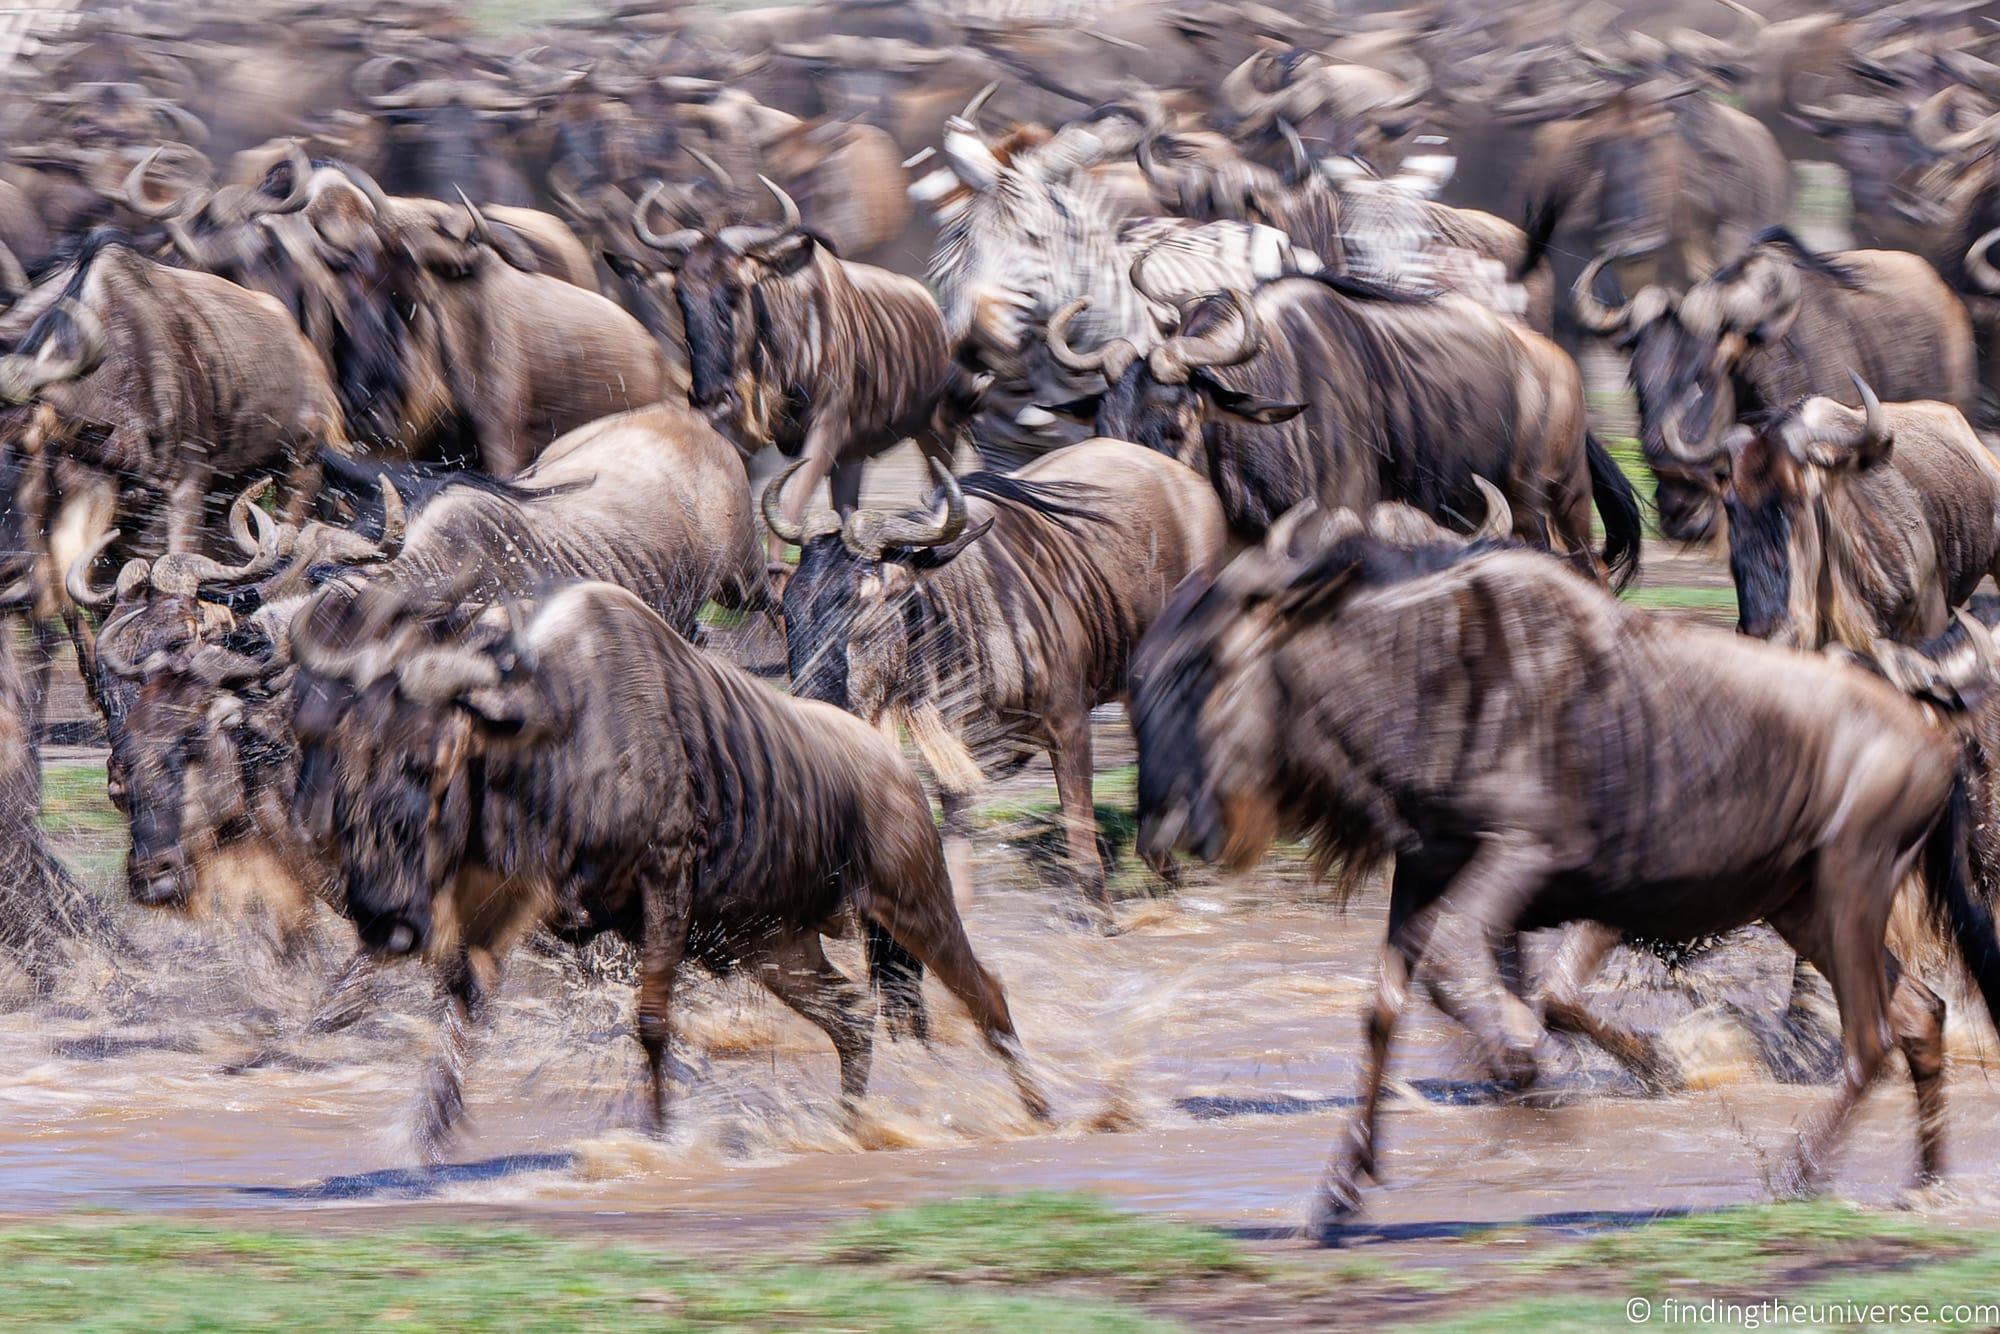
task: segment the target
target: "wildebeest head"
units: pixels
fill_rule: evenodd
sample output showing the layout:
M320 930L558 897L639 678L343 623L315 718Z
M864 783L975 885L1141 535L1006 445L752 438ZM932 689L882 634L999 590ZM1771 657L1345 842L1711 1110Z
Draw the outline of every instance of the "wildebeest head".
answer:
M1156 866L1177 849L1239 867L1255 863L1277 834L1279 817L1272 798L1287 720L1279 683L1269 669L1270 654L1286 633L1282 606L1303 566L1274 545L1248 550L1213 580L1192 574L1175 593L1137 650L1132 671L1132 720L1139 747L1140 850Z
M1681 296L1652 284L1616 308L1599 303L1590 289L1611 255L1599 255L1580 276L1571 295L1579 323L1629 351L1631 378L1638 404L1642 448L1659 478L1658 500L1663 532L1680 540L1702 540L1714 531L1719 474L1729 460L1719 441L1743 413L1770 405L1744 400L1742 371L1755 351L1783 340L1799 313L1804 292L1794 257L1802 252L1788 236L1758 245Z
M298 808L308 832L335 848L347 908L366 947L380 954L401 955L425 950L456 908L452 890L472 851L485 762L494 749L530 739L542 714L536 684L519 667L518 649L511 636L456 636L434 615L406 616L402 594L372 586L353 597L336 588L309 601L292 623L292 645L297 663L294 725L300 749Z
M1237 290L1206 297L1191 308L1179 333L1142 356L1129 341L1117 339L1089 352L1078 352L1065 341L1072 320L1089 303L1082 297L1066 306L1049 322L1048 341L1054 360L1072 372L1102 375L1105 390L1054 408L1094 425L1099 435L1132 441L1172 457L1199 471L1208 470L1203 428L1217 419L1260 425L1278 424L1298 415L1306 405L1268 400L1224 384L1211 370L1246 364L1263 352L1264 336L1253 299Z
M216 589L243 588L270 570L278 558L277 527L254 506L255 489L237 502L232 517L241 525L247 515L258 533L248 560L232 566L192 552L127 562L113 589L97 591L88 586L88 566L118 535L112 532L71 567L68 586L79 606L112 608L85 654L88 683L105 720L111 752L107 765L109 795L131 824L126 879L132 899L148 906L190 906L199 886L200 863L221 844L245 832L253 796L245 777L246 752L265 750L278 723L269 684L286 664L261 628L244 622L216 595Z
M1738 426L1721 442L1731 459L1724 502L1730 525L1730 562L1737 589L1741 633L1797 647L1814 648L1829 639L1862 645L1874 635L1871 627L1842 624L1840 576L1827 571L1834 544L1865 539L1847 531L1828 506L1853 479L1885 465L1891 455L1894 440L1874 392L1856 375L1855 383L1864 405L1859 414L1826 397L1810 398L1757 428Z
M786 523L781 510L783 488L803 462L791 464L764 490L763 511L774 534L800 547L799 565L786 584L783 600L790 670L795 694L833 704L878 723L908 684L912 655L939 647L928 641L938 630L935 619L923 615L920 586L927 575L954 560L991 527L991 520L970 528L964 495L950 471L934 461L943 509L942 518L921 512L856 511L844 521L827 511L796 525Z
M768 429L753 353L758 334L764 283L796 274L813 259L820 243L815 234L802 228L798 207L773 181L759 177L782 209L779 225L732 225L713 232L687 226L661 235L646 220L662 188L657 186L642 198L633 226L642 240L660 252L675 277L675 289L691 371L690 402L746 434L761 438Z

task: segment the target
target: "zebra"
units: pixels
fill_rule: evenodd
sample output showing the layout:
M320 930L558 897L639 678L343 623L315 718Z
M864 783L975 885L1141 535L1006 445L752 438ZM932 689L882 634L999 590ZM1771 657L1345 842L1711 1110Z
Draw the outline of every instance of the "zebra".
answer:
M1227 288L1252 288L1272 278L1319 271L1319 258L1273 227L1237 221L1203 223L1175 217L1121 217L1115 194L1094 168L1130 142L1110 116L1069 126L1053 135L1018 129L991 145L973 122L984 93L961 115L947 120L941 155L946 164L912 185L911 196L935 215L941 235L928 272L945 318L946 334L961 360L995 376L971 432L986 466L1004 470L1088 435L1047 408L1085 395L1092 387L1049 355L1044 336L1049 318L1075 298L1089 297L1089 309L1072 330L1073 345L1086 348L1120 337L1145 351L1179 325L1179 304ZM1143 256L1147 289L1141 292L1131 274Z

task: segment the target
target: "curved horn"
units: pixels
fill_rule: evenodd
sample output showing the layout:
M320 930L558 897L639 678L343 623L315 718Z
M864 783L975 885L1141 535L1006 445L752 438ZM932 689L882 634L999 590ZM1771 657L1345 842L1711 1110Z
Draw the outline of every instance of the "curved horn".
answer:
M1513 517L1511 507L1503 494L1485 478L1475 475L1473 481L1485 503L1485 515L1480 525L1470 536L1472 541L1490 540L1501 541L1509 539L1513 532Z
M1980 290L1990 293L2000 293L2000 268L1996 268L1986 257L1986 252L2000 237L2000 228L1994 228L1981 235L1968 249L1964 258L1963 266L1967 275Z
M1264 94L1257 90L1252 79L1252 70L1262 57L1262 52L1248 56L1225 76L1218 88L1218 98L1227 109L1240 120L1251 121L1258 119L1271 107L1277 104L1283 97L1283 92Z
M350 84L357 95L370 106L382 110L392 110L410 106L414 100L413 96L391 92L387 86L387 73L399 66L407 68L413 76L421 72L416 62L402 55L389 54L372 57L356 68Z
M792 198L786 192L767 176L760 174L758 179L780 205L782 217L779 226L782 232L791 232L800 228L802 219L800 211Z
M1716 438L1704 442L1700 448L1688 445L1679 430L1680 404L1675 404L1675 410L1668 411L1661 424L1661 435L1665 450L1674 461L1689 468L1704 469L1727 451L1720 438L1725 433L1717 431L1709 433Z
M769 530L784 542L797 545L804 541L804 524L791 524L783 517L782 506L784 489L793 477L808 461L802 457L788 465L767 484L761 496L761 510Z
M1808 423L1803 409L1788 420L1781 429L1781 438L1787 450L1801 462L1826 467L1838 467L1852 460L1866 464L1879 458L1894 443L1880 402L1872 388L1857 372L1850 371L1849 376L1861 400L1863 420L1857 427L1841 422Z
M66 296L59 299L52 308L65 310L77 328L84 344L76 356L62 360L46 359L39 350L36 354L10 354L0 358L0 401L19 404L28 402L46 385L82 378L91 373L103 360L109 341L104 326L95 314L72 298Z
M204 585L248 582L269 572L279 561L281 532L278 524L259 507L247 504L244 508L258 535L258 550L241 565L231 566L197 553L179 553L163 556L152 563L151 585L161 593L171 596L194 596Z
M490 243L491 235L485 218L463 189L455 184L454 188L472 223L471 239L484 243Z
M246 488L231 505L227 517L227 526L232 539L243 552L251 556L261 551L264 540L263 528L253 530L248 514L272 488L273 480L267 476Z
M1000 82L996 80L984 86L966 105L959 117L977 128L979 115L986 104L999 88Z
M1955 133L1947 132L1940 93L1922 103L1911 116L1910 129L1912 136L1931 152L1940 156L1951 156L1983 146L2000 134L2000 112L1990 115L1969 129ZM1955 91L1947 88L1946 93Z
M701 149L692 145L683 145L683 150L700 165L707 174L726 191L733 193L737 189L733 179L715 159Z
M116 586L108 586L101 591L90 588L88 577L89 569L121 535L120 530L112 529L102 536L73 561L65 575L65 587L71 600L80 607L98 608L111 604Z
M647 221L648 216L668 187L663 179L654 183L641 197L635 206L632 221L633 229L638 238L651 248L676 257L683 257L701 238L702 233L699 228L685 227L664 235L653 231Z
M1297 185L1311 179L1314 173L1313 162L1297 130L1288 119L1280 117L1277 123L1286 144L1291 161L1291 171L1285 182L1290 185Z
M148 108L165 128L170 136L192 146L199 147L206 143L209 137L207 126L198 117L177 104L160 99L154 99Z
M1590 292L1597 277L1607 263L1615 257L1610 251L1595 256L1579 276L1571 290L1571 303L1575 319L1588 331L1601 336L1609 336L1625 331L1635 303L1630 300L1615 308L1604 306Z
M134 214L151 219L161 219L176 215L183 211L187 202L185 198L178 198L165 204L155 204L145 198L145 180L152 166L164 150L163 145L154 148L138 161L122 180L118 197L125 207Z
M1178 335L1155 347L1149 355L1149 365L1155 378L1165 384L1185 384L1195 369L1241 365L1256 356L1264 347L1264 333L1252 299L1241 290L1232 287L1207 299L1225 303L1235 314L1234 328L1226 324L1203 336Z
M379 217L386 218L392 211L392 201L370 174L357 166L343 162L338 165L342 175L367 198Z
M1127 340L1113 339L1091 353L1077 352L1067 342L1067 331L1074 318L1091 304L1089 297L1079 297L1066 304L1051 317L1046 327L1045 338L1053 359L1065 369L1084 374L1103 374L1107 380L1118 378L1137 352ZM1126 351L1122 355L1119 350L1121 343ZM1113 361L1119 362L1114 370Z
M967 526L968 514L963 493L948 467L938 459L931 458L931 467L942 491L946 511L940 520L912 519L901 514L878 518L863 510L851 515L842 529L843 539L855 553L877 560L889 547L931 548L948 544L962 534Z
M395 670L397 690L407 698L420 703L443 704L452 702L467 690L497 685L501 679L498 665L487 655L461 646L421 650Z
M285 158L291 169L291 185L285 196L273 199L260 189L252 191L244 197L242 207L243 217L296 212L305 207L310 198L311 160L298 139L288 139Z

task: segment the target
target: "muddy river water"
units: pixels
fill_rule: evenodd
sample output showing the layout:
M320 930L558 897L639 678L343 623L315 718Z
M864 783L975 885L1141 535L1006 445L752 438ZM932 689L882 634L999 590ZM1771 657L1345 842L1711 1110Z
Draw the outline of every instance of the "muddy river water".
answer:
M835 1061L823 1037L745 983L699 980L684 992L685 1090L663 1138L639 1134L641 1063L628 1029L629 986L532 953L517 957L470 1068L469 1120L445 1170L419 1173L408 1135L421 1063L431 1041L428 994L415 968L390 975L371 1018L344 1033L288 1041L281 1065L228 1075L271 1024L298 1023L339 948L331 929L324 964L281 969L253 936L209 924L143 920L135 926L146 961L117 971L84 965L56 996L0 1020L0 1209L287 1210L410 1204L651 1215L691 1232L991 1190L1088 1189L1132 1204L1260 1231L1294 1224L1354 1087L1381 916L1378 891L1338 909L1293 874L1254 873L1234 883L1197 879L1174 898L1127 902L1124 933L1107 940L1065 921L1048 890L1021 886L1004 847L985 856L969 927L977 950L1003 976L1024 1041L1058 1105L1055 1126L1031 1124L952 1000L931 986L936 1044L881 1043L864 1123L853 1129L837 1113ZM1600 999L1662 1033L1693 1090L1652 1098L1598 1058L1566 1053L1538 1093L1506 1097L1487 1085L1465 1039L1425 1004L1413 1004L1394 1066L1397 1092L1386 1115L1385 1185L1370 1198L1369 1224L1389 1229L1583 1212L1621 1213L1755 1200L1790 1142L1792 1126L1827 1090L1776 1081L1760 1060L1759 1014L1784 1005L1789 961L1755 935L1697 961L1680 987L1650 955L1620 958ZM1986 1021L1960 1010L1953 1026L1952 1191L1939 1200L1984 1211L2000 1194L2000 1090ZM1899 1069L1868 1100L1836 1173L1839 1193L1866 1201L1895 1199L1912 1169L1911 1095Z

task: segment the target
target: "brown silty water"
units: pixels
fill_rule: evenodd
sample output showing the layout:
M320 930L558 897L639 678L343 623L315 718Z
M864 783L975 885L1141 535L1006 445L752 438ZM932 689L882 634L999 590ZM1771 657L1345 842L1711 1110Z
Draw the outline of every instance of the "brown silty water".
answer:
M974 870L979 891L966 919L976 951L1003 978L1024 1043L1058 1108L1054 1126L1033 1125L953 1001L927 984L937 1037L930 1048L880 1039L863 1123L851 1128L838 1111L835 1059L823 1036L749 984L689 976L678 999L679 1056L692 1067L665 1136L640 1134L642 1065L629 1029L633 993L620 962L517 953L468 1069L468 1119L443 1171L421 1173L408 1135L435 1024L427 980L414 966L386 974L367 1019L342 1034L284 1040L285 1062L235 1076L222 1071L306 1018L352 938L330 919L312 959L279 963L256 925L129 914L138 962L114 967L87 950L54 997L0 999L0 1209L327 1210L349 1206L643 1215L681 1237L998 1189L1088 1189L1129 1204L1252 1229L1294 1225L1356 1087L1383 919L1382 887L1367 886L1343 909L1311 882L1296 854L1231 880L1193 869L1178 896L1128 898L1113 939L1074 926L1069 887L1045 866L1053 780L1039 764L995 790ZM1368 1197L1369 1220L1389 1228L1718 1205L1760 1199L1799 1122L1831 1089L1797 1079L1814 1060L1781 1032L1792 961L1768 933L1752 931L1697 959L1678 980L1651 956L1621 951L1592 993L1597 1006L1659 1036L1690 1090L1655 1098L1597 1054L1556 1043L1542 1086L1517 1097L1492 1088L1470 1042L1417 995L1400 1030L1384 1127L1383 1185ZM1952 979L1932 979L1951 997L1950 1186L1920 1203L1950 1212L1987 1215L2000 1196L2000 1166L1984 1149L2000 1132L1994 1035ZM1837 1192L1866 1201L1897 1199L1914 1168L1913 1101L1897 1058L1851 1128L1833 1177ZM98 829L59 839L66 856L104 894L118 895L122 832ZM1727 587L1716 554L1648 550L1648 583ZM1108 789L1133 755L1116 708L1099 713L1097 763ZM870 474L870 496L886 503L922 494L921 470L902 460ZM858 950L840 944L835 961L860 976ZM1126 890L1159 890L1127 868Z
M667 1229L826 1216L861 1207L995 1190L1088 1189L1131 1204L1254 1229L1294 1224L1355 1087L1383 913L1379 885L1339 908L1288 857L1230 881L1195 872L1177 896L1126 900L1122 934L1108 939L1073 925L1065 886L1037 871L1046 772L1024 774L995 799L1005 816L982 837L968 926L977 951L1003 977L1024 1042L1059 1109L1055 1126L1033 1125L954 1002L930 984L935 1044L881 1043L861 1125L840 1116L834 1056L822 1035L747 983L692 977L681 994L679 1053L691 1068L666 1135L640 1134L642 1066L629 1030L632 991L617 958L517 953L469 1068L468 1121L444 1172L418 1173L408 1131L433 1033L427 980L414 966L388 972L368 1018L345 1033L287 1040L282 1064L233 1075L221 1071L306 1017L351 936L329 919L316 959L281 965L254 926L134 913L130 929L141 961L115 970L86 952L58 994L0 1015L0 1208L295 1210L361 1204L656 1215ZM1413 1004L1394 1060L1382 1188L1370 1198L1370 1220L1393 1225L1710 1205L1759 1199L1797 1120L1829 1090L1777 1082L1767 1068L1801 1060L1778 1036L1791 958L1756 931L1699 958L1678 982L1650 955L1620 953L1596 992L1598 1005L1661 1037L1693 1091L1657 1099L1596 1054L1556 1046L1542 1087L1517 1097L1490 1087L1466 1037L1422 1003ZM2000 1169L1981 1149L2000 1129L1987 1021L1954 1007L1953 1197L1970 1205L2000 1197ZM1913 1169L1912 1099L1898 1071L1871 1096L1840 1161L1838 1189L1859 1199L1893 1199ZM65 840L83 870L105 882L116 869L117 834ZM1123 720L1114 708L1099 716L1102 770L1130 763ZM859 951L842 946L836 961L859 976Z

